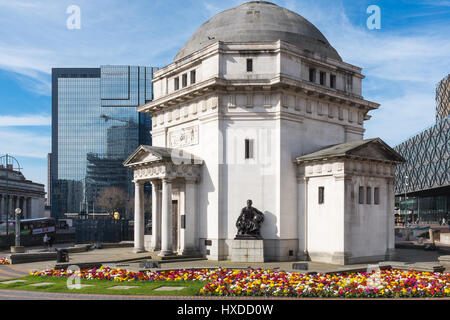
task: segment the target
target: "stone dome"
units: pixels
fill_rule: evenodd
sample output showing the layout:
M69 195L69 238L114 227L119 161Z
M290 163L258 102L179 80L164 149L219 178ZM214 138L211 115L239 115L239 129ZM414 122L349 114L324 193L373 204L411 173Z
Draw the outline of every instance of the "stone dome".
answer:
M264 1L251 1L230 9L223 11L212 18L202 25L194 34L183 48L178 53L175 58L175 61L183 58L217 41L230 42L271 42L281 40L317 54L337 60L342 61L341 57L317 28L307 20L296 13L272 3Z

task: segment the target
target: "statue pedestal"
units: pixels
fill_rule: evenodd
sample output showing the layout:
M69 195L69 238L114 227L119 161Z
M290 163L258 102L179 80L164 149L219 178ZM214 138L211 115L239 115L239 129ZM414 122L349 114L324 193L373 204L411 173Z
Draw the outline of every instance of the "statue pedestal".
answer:
M232 247L232 254L231 261L236 262L264 262L264 241L261 239L250 238L248 239L237 239L233 240Z

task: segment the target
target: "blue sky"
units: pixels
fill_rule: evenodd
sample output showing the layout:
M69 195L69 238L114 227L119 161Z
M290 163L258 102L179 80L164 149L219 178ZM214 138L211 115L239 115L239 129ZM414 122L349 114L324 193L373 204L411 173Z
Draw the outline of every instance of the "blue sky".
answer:
M162 67L170 63L177 52L201 24L219 12L244 2L237 0L70 0L0 0L0 154L8 153L17 157L27 178L45 184L47 179L47 155L51 150L51 67L97 67L103 64L145 65ZM372 119L366 123L366 137L380 137L393 146L434 123L435 85L450 72L450 0L361 0L274 0L277 4L299 13L318 27L340 54L344 61L362 67L366 78L363 83L363 95L367 99L381 104L380 110L371 112ZM381 30L369 30L365 23L369 16L366 12L368 5L378 5L381 10ZM68 30L65 24L69 16L65 11L72 4L81 8L81 30Z

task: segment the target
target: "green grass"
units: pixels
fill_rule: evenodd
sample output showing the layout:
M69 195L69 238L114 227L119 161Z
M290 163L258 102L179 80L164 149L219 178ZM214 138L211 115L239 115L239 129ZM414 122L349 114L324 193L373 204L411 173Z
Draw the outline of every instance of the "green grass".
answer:
M67 286L67 278L44 277L32 276L5 280L0 281L0 289L52 292L65 293L88 294L133 295L146 295L150 296L167 295L194 296L208 282L192 281L159 281L151 282L147 281L125 282L117 282L106 280L102 280L92 279L94 280L81 279L81 284L94 285L90 287L86 287L79 289L69 289ZM185 289L173 291L154 291L161 286L168 287L185 287ZM136 288L122 290L118 289L111 290L107 288L116 286L136 286ZM29 284L42 283L44 282L53 283L47 286L37 287L30 286ZM2 284L2 282L11 280L26 280L24 282L9 284Z

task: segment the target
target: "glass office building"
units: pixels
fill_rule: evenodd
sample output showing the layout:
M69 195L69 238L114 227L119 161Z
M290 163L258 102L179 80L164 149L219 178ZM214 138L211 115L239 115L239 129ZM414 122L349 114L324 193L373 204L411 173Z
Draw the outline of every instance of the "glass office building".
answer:
M437 223L444 218L448 221L450 217L450 117L448 113L450 102L448 95L450 87L450 82L448 77L438 84L436 100L437 104L436 115L437 122L420 133L398 145L395 150L405 158L407 162L396 167L396 183L395 187L397 214L404 220L414 221L418 219L424 223Z
M141 144L151 145L151 120L148 115L138 113L135 108L152 100L152 79L155 68L131 66L102 66L98 68L52 68L52 149L50 165L51 195L52 216L63 219L66 213L94 212L95 208L95 199L104 187L115 186L122 188L132 197L133 192L132 171L123 167L122 162Z

